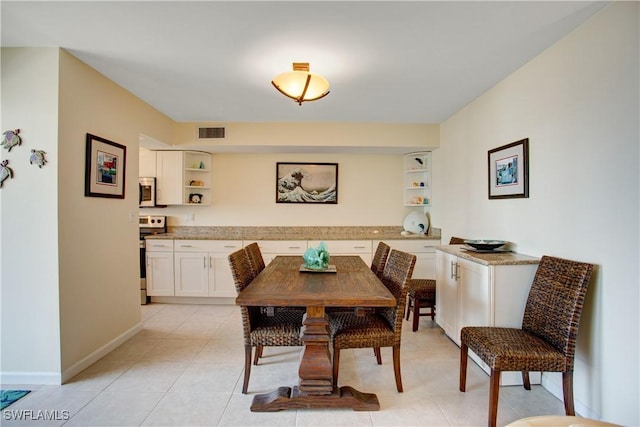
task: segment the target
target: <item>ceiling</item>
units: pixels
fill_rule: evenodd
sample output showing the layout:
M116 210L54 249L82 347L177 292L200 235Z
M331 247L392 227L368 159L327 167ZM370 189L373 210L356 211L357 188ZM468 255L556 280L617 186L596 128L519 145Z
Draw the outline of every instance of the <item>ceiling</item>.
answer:
M347 122L440 123L591 17L608 3L588 1L494 1L412 1L408 2L270 1L139 1L95 1L0 1L2 46L56 46L64 49L178 122ZM324 75L332 86L328 97L300 106L277 92L269 83L275 75L291 69L292 62L310 62L311 71Z

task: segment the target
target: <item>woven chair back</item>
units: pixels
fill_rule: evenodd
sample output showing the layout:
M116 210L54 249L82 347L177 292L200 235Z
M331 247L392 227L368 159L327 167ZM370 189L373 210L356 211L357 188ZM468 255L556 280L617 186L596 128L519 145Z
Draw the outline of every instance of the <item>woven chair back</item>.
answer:
M243 248L231 253L228 257L228 259L234 282L237 292L240 292L252 281L254 277L247 251Z
M390 252L381 277L381 280L387 288L394 296L397 302L395 307L385 308L380 310L380 314L387 320L394 331L396 339L399 343L408 287L408 283L412 275L416 260L416 256L408 253L393 249Z
M379 242L371 264L371 270L379 277L381 277L390 251L391 247L383 242Z
M254 278L256 276L265 268L265 264L262 256L261 251L257 242L253 242L245 247L248 256Z
M593 266L590 264L567 260L547 256L543 256L536 271L525 308L523 319L522 329L544 339L564 354L567 359L567 371L573 370L575 346L580 318Z

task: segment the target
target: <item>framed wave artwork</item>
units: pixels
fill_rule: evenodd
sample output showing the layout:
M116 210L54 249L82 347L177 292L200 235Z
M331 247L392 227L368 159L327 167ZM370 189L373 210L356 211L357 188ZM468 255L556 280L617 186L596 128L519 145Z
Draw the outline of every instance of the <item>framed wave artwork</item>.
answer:
M277 162L276 167L276 203L294 203L337 204L338 198L338 163L305 163Z

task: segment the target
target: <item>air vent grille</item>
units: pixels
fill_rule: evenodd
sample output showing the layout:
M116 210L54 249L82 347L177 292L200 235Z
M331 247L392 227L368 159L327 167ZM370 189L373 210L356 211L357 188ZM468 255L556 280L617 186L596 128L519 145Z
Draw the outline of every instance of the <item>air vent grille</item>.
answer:
M225 139L225 127L198 127L198 139Z

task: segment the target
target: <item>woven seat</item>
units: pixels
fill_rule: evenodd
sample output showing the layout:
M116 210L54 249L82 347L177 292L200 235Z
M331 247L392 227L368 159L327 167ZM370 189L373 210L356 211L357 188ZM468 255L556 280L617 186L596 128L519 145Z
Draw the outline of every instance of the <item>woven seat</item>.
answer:
M400 368L400 355L401 333L408 281L411 276L417 256L396 250L391 250L381 276L381 280L396 299L396 306L381 308L376 311L366 312L361 317L352 312L341 312L329 313L329 330L333 345L333 378L334 386L337 386L340 354L341 350L352 348L373 348L377 359L377 363L381 364L380 347L392 347L395 379L398 392L403 392Z
M406 307L406 320L409 320L410 314L413 310L412 331L418 330L420 316L430 316L432 320L435 320L436 300L436 281L432 279L426 279L416 278L410 280L408 287L408 299ZM449 244L460 244L464 243L464 239L456 237L451 237ZM429 312L422 312L421 308L428 308Z
M253 364L256 364L264 346L302 346L303 344L300 338L300 332L304 310L273 310L273 315L264 314L260 307L251 307L241 306L245 355L245 367L242 393L247 393L251 367L252 348L256 346L256 357ZM229 255L228 258L237 292L241 292L255 277L252 269L248 251L243 248Z
M521 371L525 389L530 390L529 372L562 372L564 402L566 415L575 415L573 397L573 373L576 338L583 305L592 269L590 264L543 256L536 271L525 308L521 329L498 327L463 327L461 332L460 377L460 391L465 391L468 349L470 349L491 368L488 425L492 427L496 425L500 375L504 371Z

